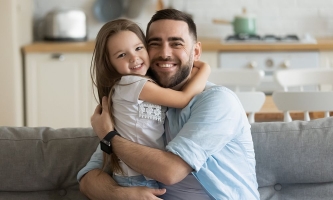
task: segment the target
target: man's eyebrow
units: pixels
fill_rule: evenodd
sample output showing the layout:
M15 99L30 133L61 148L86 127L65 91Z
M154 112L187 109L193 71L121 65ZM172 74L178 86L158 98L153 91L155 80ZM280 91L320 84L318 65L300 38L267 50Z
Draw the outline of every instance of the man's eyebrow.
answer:
M180 41L185 42L183 38L179 37L170 37L169 36L168 41ZM147 40L147 43L149 43L153 41L161 42L163 40L161 38L155 37L153 38L151 38Z
M153 38L149 38L147 41L147 43L149 43L153 41L162 41L162 39L160 38L155 37Z
M171 37L167 39L169 40L167 41L180 41L185 42L183 38L179 37Z

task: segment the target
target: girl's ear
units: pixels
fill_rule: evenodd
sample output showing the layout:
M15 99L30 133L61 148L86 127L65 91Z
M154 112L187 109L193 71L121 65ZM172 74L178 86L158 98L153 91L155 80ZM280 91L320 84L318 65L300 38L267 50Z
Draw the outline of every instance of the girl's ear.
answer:
M198 61L200 58L202 50L201 47L201 42L197 42L195 45L194 50L194 61Z

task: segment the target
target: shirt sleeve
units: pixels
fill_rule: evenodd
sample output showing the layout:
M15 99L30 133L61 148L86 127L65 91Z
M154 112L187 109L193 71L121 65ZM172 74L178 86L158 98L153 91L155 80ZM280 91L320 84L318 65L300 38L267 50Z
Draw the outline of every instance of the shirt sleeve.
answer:
M236 137L236 135L242 131L244 125L248 124L245 112L240 102L235 94L226 88L217 87L204 92L197 96L190 108L190 116L178 134L166 147L167 150L181 157L186 162L196 171L198 171L210 156L224 148L226 144Z
M139 98L139 96L144 86L148 79L144 77L131 75L127 75L129 76L123 76L117 85L116 89L115 87L115 92L123 99L130 102L138 102Z
M100 145L99 143L96 150L91 157L91 158L88 163L87 163L85 167L84 167L78 172L77 177L78 183L84 175L90 171L94 169L102 169L103 165L103 153L100 147Z

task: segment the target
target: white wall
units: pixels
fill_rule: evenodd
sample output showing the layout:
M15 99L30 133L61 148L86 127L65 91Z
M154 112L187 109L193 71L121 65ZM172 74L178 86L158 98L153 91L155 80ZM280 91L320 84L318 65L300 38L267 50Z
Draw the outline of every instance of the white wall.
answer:
M22 58L20 48L22 45L30 43L32 40L32 1L28 0L0 0L0 28L1 26L0 39L0 126L4 125L9 126L23 126L23 79Z
M268 34L279 34L277 35L294 34L301 35L308 33L316 37L322 37L333 36L333 0L163 0L165 7L171 6L184 11L191 13L198 27L198 33L200 37L219 37L223 38L233 33L232 27L228 25L218 25L210 22L215 18L230 20L236 15L241 13L243 7L246 7L249 13L254 13L257 17L257 33L261 35ZM79 8L84 10L88 17L89 35L89 39L94 39L99 29L104 24L99 22L93 17L92 6L96 0L34 0L35 14L35 20L39 20L43 18L47 12L60 5L64 7ZM140 15L132 20L139 23L144 30L150 17L155 11L157 0L146 0L147 2ZM131 0L124 0L125 4Z

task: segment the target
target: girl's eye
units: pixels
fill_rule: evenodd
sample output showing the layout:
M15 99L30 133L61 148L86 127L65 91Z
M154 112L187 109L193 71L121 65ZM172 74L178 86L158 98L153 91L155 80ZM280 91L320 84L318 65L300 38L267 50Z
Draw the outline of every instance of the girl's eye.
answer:
M137 47L136 50L137 51L141 50L142 48L143 50L143 46L139 46L141 47Z
M121 53L123 54L119 54L117 58L120 58L125 56L125 53Z

